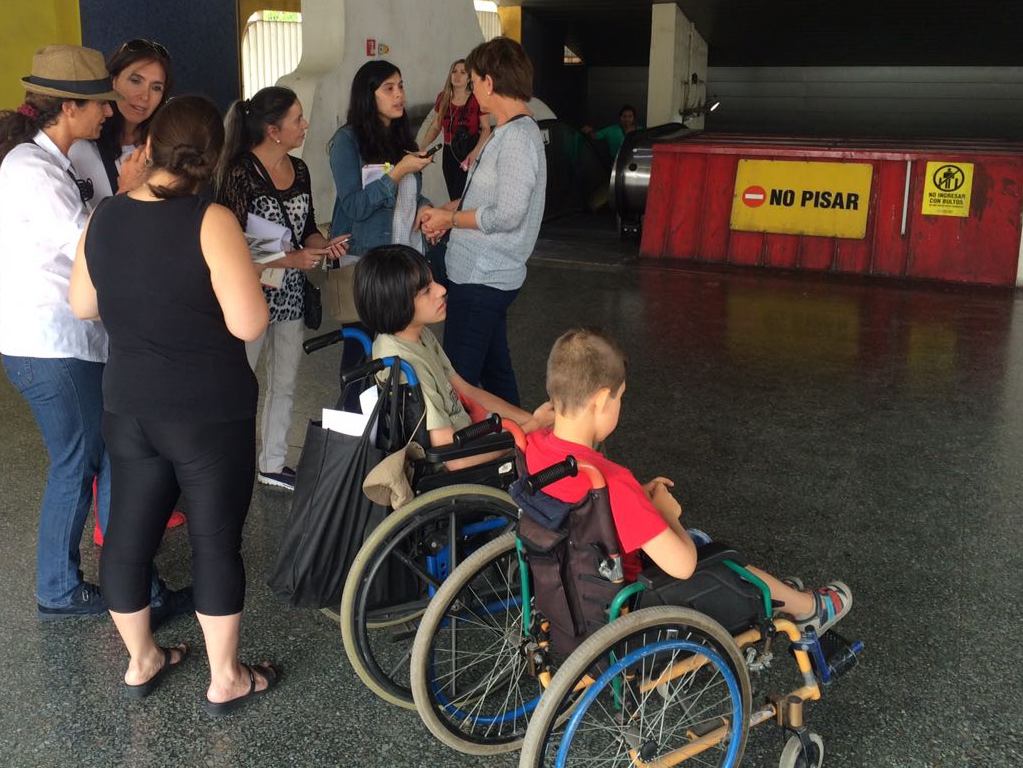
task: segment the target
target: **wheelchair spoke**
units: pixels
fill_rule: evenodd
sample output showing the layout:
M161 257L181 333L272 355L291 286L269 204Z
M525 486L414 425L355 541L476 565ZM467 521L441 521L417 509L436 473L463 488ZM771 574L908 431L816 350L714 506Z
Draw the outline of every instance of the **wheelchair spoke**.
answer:
M445 728L470 741L484 743L518 737L524 733L529 714L538 702L540 686L527 672L526 660L521 650L521 607L517 555L512 551L503 553L492 561L486 563L453 595L449 595L444 617L431 641L430 683L436 711L441 716Z
M410 558L402 551L395 549L391 554L424 582L434 587L439 587L441 582L430 574L417 563Z

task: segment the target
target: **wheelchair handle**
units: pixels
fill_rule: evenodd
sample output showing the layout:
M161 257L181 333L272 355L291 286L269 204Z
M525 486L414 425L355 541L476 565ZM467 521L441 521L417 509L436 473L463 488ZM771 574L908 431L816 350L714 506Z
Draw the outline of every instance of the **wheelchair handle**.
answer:
M499 414L493 413L484 420L470 425L461 429L454 433L453 438L454 445L461 447L478 439L484 436L500 432L502 428L502 420Z
M363 349L365 356L370 357L372 348L372 342L369 336L363 331L357 328L344 327L338 331L334 331L308 339L303 344L303 349L306 355L344 340L357 341Z
M577 476L579 469L576 459L572 456L568 456L565 460L553 465L525 478L524 484L526 489L530 494L534 494L544 487L564 478Z
M375 374L383 369L385 366L384 360L372 360L362 365L342 373L341 378L342 389L352 382L363 379Z
M342 389L352 382L365 378L393 365L395 361L399 361L400 369L405 374L408 385L415 387L419 385L418 378L413 367L409 363L394 356L390 356L372 360L363 365L341 374L341 383Z
M306 354L311 354L311 353L332 345L341 341L342 337L337 331L335 331L308 339L303 342L303 349Z

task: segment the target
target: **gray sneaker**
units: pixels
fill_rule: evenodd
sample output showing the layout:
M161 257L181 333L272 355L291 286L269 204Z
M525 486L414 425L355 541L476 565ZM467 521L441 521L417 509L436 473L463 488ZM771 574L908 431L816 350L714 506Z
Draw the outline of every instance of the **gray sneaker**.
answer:
M284 489L288 491L294 491L296 475L295 471L289 467L285 466L280 472L258 472L257 479L260 484Z

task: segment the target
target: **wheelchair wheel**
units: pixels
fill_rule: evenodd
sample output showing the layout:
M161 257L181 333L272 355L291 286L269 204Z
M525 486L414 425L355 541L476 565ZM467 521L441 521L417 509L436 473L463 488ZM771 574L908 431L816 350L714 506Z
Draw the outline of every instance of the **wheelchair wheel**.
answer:
M750 681L747 669L731 636L716 621L689 609L669 606L643 609L623 617L593 634L573 653L555 675L529 725L519 764L520 768L547 766L631 766L637 764L679 765L690 759L694 765L732 768L740 763L745 746L750 716ZM562 727L558 722L569 698L577 695L579 686L588 686Z
M805 750L799 736L794 735L789 738L780 756L779 768L822 768L824 759L824 747L823 740L817 733L808 733L809 750Z
M343 592L339 619L345 651L356 673L370 690L389 703L413 710L414 706L409 681L408 663L416 628L431 597L451 571L468 554L505 531L517 517L517 506L505 492L485 486L455 485L424 493L387 517L366 540L352 564Z
M528 638L523 637L520 571L514 532L508 532L468 557L438 591L424 615L417 632L410 669L415 705L425 725L440 741L460 752L477 755L489 755L518 749L543 688L528 668Z

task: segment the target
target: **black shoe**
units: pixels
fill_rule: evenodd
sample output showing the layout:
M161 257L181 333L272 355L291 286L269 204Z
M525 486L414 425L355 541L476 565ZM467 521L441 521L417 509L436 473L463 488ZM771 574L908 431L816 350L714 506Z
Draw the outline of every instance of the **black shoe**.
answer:
M68 618L103 615L107 613L108 608L98 586L87 582L82 582L73 594L69 605L60 607L48 607L37 604L38 618L43 621L50 621Z
M154 631L171 618L182 615L194 613L193 590L190 586L179 590L174 590L164 587L156 598L150 603L150 627Z

